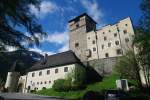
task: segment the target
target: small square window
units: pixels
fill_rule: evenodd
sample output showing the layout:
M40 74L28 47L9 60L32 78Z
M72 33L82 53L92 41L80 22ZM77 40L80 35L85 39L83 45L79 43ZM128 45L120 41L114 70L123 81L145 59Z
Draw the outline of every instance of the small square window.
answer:
M75 47L79 47L79 43L75 43Z
M51 81L48 82L51 83Z
M105 34L105 32L102 33Z
M68 67L65 67L64 70L64 72L68 72Z
M111 30L108 31L111 32Z
M43 84L43 82L39 83L42 84Z
M87 38L90 40L90 37Z
M107 39L107 37L104 37L104 41L108 40Z
M47 75L51 74L50 73L50 70L47 70Z
M102 49L104 49L104 45L102 45Z
M105 57L109 57L109 54L107 53L106 52Z
M39 76L42 76L42 71L40 71L39 74Z
M35 75L35 73L32 73L32 77L36 76Z
M114 37L117 37L117 33L114 33Z
M115 44L118 45L119 45L119 41L115 41Z
M58 73L58 69L55 69L55 73Z
M37 82L37 85L39 85L39 82Z
M76 25L76 28L80 27L79 26L78 22Z
M125 24L125 26L128 26L128 24Z
M108 43L108 47L111 47L111 43Z
M44 83L47 84L46 80Z
M127 34L127 30L122 31L125 33L123 34Z
M96 51L96 48L94 46L93 51Z
M117 51L117 55L123 54L122 53L121 49L117 49L116 53Z
M120 30L117 26L117 31L120 32Z
M92 43L95 44L95 40L93 40Z
M129 38L125 38L125 41L126 43L129 42Z

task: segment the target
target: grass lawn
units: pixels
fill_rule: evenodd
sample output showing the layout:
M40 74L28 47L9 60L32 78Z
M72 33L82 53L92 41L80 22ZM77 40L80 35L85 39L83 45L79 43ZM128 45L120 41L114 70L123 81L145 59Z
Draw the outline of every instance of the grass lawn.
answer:
M37 92L37 94L51 96L57 96L62 97L68 99L75 99L83 97L83 96L86 92L91 90L96 91L101 91L105 89L115 89L116 87L116 79L119 79L119 76L116 74L112 74L112 75L105 77L102 82L98 82L93 84L88 85L86 89L82 90L75 91L61 92L57 92L52 89L48 89L42 90Z

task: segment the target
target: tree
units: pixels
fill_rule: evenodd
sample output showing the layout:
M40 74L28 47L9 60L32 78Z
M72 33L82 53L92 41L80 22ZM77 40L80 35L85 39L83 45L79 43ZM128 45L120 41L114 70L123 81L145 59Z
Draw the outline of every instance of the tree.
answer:
M150 0L142 0L141 7L141 9L143 13L143 15L140 21L140 27L142 27L145 31L150 32Z
M143 71L146 82L146 86L149 87L150 87L150 34L144 31L145 30L140 28L136 30L136 35L134 41L135 46L139 49L138 50L136 56L142 71Z
M126 52L126 54L119 59L118 60L116 64L116 70L120 75L121 78L133 79L137 81L139 87L141 88L141 82L139 73L140 69L140 68L137 61L135 56L134 51L130 50L131 51Z
M150 0L142 0L140 7L142 11L142 18L140 19L140 23L138 27L135 32L136 33L135 35L134 44L136 47L137 48L138 48L136 56L140 66L141 70L143 71L146 82L146 86L149 87L150 87Z
M25 45L31 46L35 44L38 45L39 45L39 38L46 35L47 34L43 32L41 25L37 23L37 20L35 15L31 13L30 9L30 5L33 5L40 10L39 8L40 2L40 0L0 0L0 50L5 50L3 49L7 46L14 46L18 48L23 48L27 47ZM25 32L27 33L29 34L25 34Z

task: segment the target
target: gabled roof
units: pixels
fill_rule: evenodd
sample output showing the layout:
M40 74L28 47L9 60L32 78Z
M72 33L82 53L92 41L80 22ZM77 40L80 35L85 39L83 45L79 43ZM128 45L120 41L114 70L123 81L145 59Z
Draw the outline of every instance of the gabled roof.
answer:
M28 71L40 70L41 69L50 68L59 66L68 65L69 64L80 63L80 61L72 51L71 50L69 51L64 52L60 53L59 53L52 55L51 55L45 58L47 59L43 60L42 60L38 62L29 69Z

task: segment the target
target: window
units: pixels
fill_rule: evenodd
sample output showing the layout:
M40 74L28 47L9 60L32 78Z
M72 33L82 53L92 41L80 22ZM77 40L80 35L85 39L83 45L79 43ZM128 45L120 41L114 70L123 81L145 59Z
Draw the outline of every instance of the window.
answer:
M128 26L128 24L125 24L125 26Z
M126 43L129 42L129 38L125 38L125 41Z
M117 49L116 53L117 51L117 55L123 54L122 53L121 49Z
M115 44L118 45L119 45L119 41L115 41Z
M114 33L114 37L117 37L117 33Z
M87 38L90 40L90 37Z
M117 26L117 31L120 32L120 30Z
M48 82L51 83L51 81Z
M39 83L42 84L43 84L43 82Z
M127 30L122 31L125 33L123 34L127 34Z
M107 37L104 37L104 41L108 40L107 39Z
M108 31L111 32L111 30Z
M95 44L95 40L93 40L92 43Z
M37 85L39 85L39 82L37 82Z
M106 52L105 57L109 57L109 54L107 53Z
M111 43L108 43L108 47L111 47Z
M78 22L76 25L76 28L80 27L79 26Z
M47 70L47 75L51 74L50 73L50 70Z
M105 32L102 33L105 34Z
M44 83L47 84L46 80Z
M40 71L39 74L40 77L42 75L42 71Z
M55 69L55 73L58 73L58 69Z
M93 51L96 51L96 48L94 46Z
M68 67L65 67L64 70L64 72L68 72Z
M79 43L75 43L75 47L79 47Z
M32 73L32 77L36 76L35 75L35 73Z
M102 45L102 49L104 49L104 45Z

